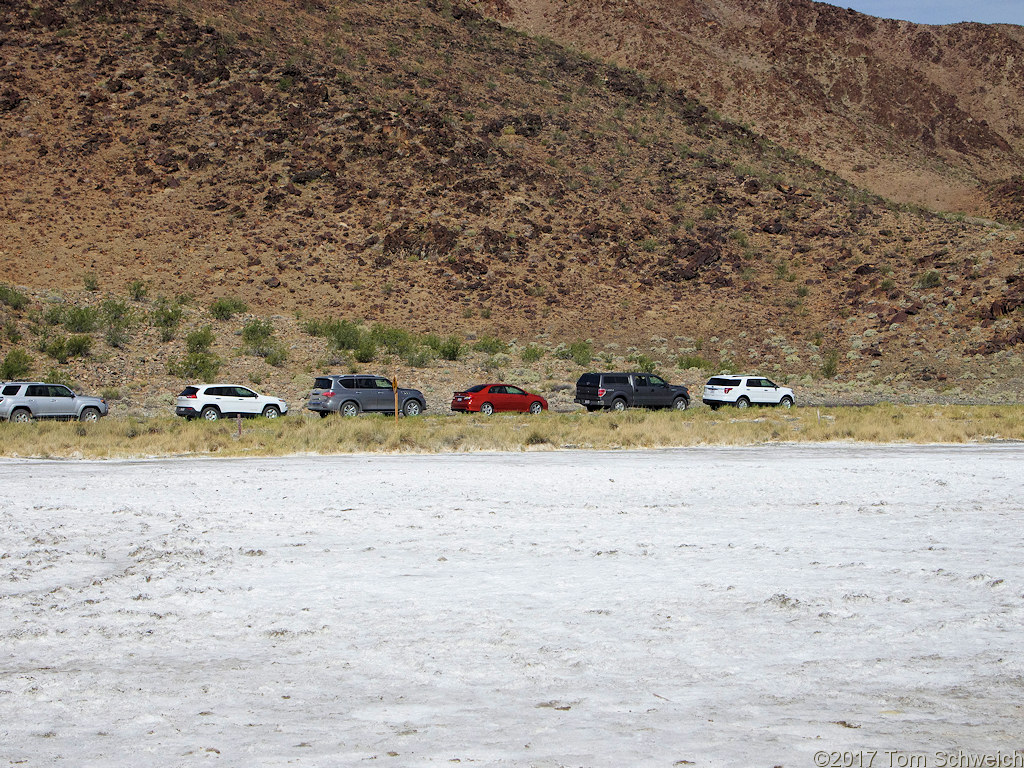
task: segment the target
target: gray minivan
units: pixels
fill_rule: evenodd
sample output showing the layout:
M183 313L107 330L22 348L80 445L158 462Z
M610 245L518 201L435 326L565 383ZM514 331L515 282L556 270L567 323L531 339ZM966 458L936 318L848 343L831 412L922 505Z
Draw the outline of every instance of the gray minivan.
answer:
M306 408L319 414L323 418L335 412L345 416L354 416L364 411L395 413L396 393L390 380L383 376L359 374L345 375L326 375L317 377ZM397 388L397 403L399 412L407 416L417 416L426 409L425 398L418 389Z

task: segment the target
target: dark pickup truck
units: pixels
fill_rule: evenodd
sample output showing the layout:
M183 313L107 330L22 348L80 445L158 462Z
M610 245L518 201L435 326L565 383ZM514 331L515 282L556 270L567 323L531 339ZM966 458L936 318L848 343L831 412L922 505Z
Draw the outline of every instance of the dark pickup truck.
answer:
M603 409L622 410L628 407L669 408L684 410L689 406L690 399L688 389L684 386L670 384L655 374L637 372L633 373L585 373L577 381L575 402L585 406L589 412Z

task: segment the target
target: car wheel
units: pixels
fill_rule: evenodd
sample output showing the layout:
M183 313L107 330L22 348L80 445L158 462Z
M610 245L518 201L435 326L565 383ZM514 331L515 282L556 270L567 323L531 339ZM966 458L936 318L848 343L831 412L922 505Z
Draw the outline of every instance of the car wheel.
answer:
M494 413L494 408L492 404L488 402L486 402L481 405L480 409L480 413L490 416Z
M91 407L86 407L79 416L79 420L83 422L96 422L100 417L98 409Z
M780 401L780 406L786 409L790 409L793 405L793 401L790 397L786 396Z
M542 412L543 407L540 401L535 401L530 404L529 409L530 414L536 415Z
M621 398L616 398L611 405L611 410L616 411L624 411L627 407L625 399Z
M10 421L17 423L30 423L32 419L31 411L22 408L14 411L10 417Z
M208 421L215 421L220 418L220 414L217 408L213 406L205 406L201 412L201 418Z
M687 399L682 397L678 397L673 401L672 405L673 409L681 411L685 411L688 407L689 403Z
M352 417L357 416L360 412L360 408L359 404L353 401L346 401L341 407L339 411L340 414L345 417Z
M276 419L281 415L279 409L275 406L269 405L264 408L262 413L263 417L270 419Z
M321 419L326 418L331 415L331 411L319 411L319 415Z
M740 397L736 403L736 407L742 409L748 408L750 405L750 401L745 397Z
M709 405L709 408L713 411L717 411L720 407L720 405L714 404L713 405Z
M402 411L405 416L411 417L420 415L422 411L422 407L418 400L410 399L403 405Z

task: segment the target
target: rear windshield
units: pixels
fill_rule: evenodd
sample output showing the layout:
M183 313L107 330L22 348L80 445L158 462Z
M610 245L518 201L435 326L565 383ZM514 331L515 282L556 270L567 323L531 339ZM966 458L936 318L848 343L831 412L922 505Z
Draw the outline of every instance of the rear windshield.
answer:
M332 383L329 378L316 378L313 387L314 389L327 390L331 389Z
M599 383L599 374L593 373L585 373L577 380L577 386L597 387Z
M722 386L735 387L740 385L740 380L736 379L717 377L712 377L706 384L710 386Z
M5 385L1 394L11 396L16 395L19 391L22 385Z
M179 397L187 397L195 394L198 392L198 388L193 386L187 386L179 395Z
M477 385L463 391L467 392L479 392L484 389L486 385Z

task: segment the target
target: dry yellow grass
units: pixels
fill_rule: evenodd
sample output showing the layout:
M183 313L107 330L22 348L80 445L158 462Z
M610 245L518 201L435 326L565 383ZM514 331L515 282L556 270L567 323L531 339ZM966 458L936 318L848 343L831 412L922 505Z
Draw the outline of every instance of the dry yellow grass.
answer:
M430 415L396 422L385 416L319 419L303 414L272 421L260 419L242 421L240 435L236 421L190 422L174 418L106 418L94 424L43 422L26 425L0 423L0 456L9 457L106 459L195 455L268 456L296 454L399 453L548 450L567 448L602 449L682 447L701 445L747 445L782 442L965 443L998 440L1024 440L1024 406L878 406L855 408L799 408L788 411L769 409L669 412L586 413L482 416Z

